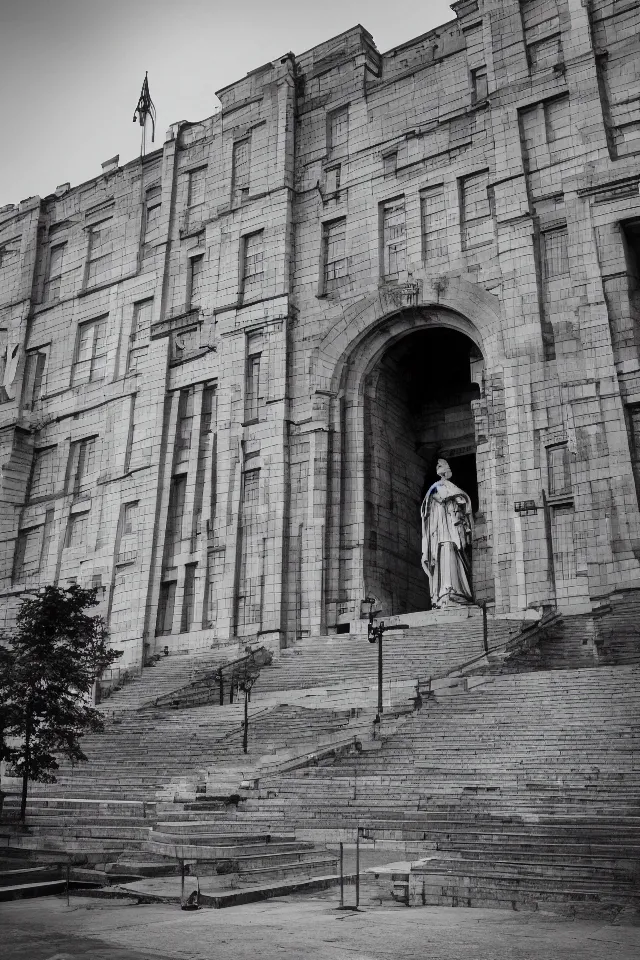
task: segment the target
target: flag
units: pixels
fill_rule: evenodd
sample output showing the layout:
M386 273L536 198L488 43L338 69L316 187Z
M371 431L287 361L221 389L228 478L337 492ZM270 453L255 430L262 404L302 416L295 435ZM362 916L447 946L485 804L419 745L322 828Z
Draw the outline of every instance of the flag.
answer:
M150 118L152 123L152 142L154 142L155 132L156 109L150 95L148 81L148 73L146 72L137 106L134 112L133 118L133 122L138 121L143 129L143 136L147 118Z

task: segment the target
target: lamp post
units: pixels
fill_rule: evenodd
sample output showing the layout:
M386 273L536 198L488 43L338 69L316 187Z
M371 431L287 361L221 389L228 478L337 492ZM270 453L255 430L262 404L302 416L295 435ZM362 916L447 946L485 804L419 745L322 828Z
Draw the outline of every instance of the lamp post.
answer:
M245 755L248 751L248 704L250 697L250 693L251 689L258 677L258 674L246 674L243 679L239 682L239 688L244 694L244 712L243 735L243 751Z
M382 693L383 683L383 663L382 644L384 632L388 630L407 629L409 625L403 624L397 624L386 626L383 620L377 624L374 620L374 607L377 600L373 597L368 597L362 602L370 604L368 631L368 642L378 644L378 684L377 715L374 721L376 723L380 723L383 710L383 697Z

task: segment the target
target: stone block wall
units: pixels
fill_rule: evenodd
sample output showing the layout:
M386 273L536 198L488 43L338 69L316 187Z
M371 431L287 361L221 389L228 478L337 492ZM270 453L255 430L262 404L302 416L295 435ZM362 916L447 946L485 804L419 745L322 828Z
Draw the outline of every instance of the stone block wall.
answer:
M420 543L408 520L431 469L419 447L436 437L434 409L414 423L390 372L390 350L417 333L445 328L464 335L475 393L438 414L449 431L450 456L475 456L477 496L473 551L475 592L502 612L555 604L570 613L585 612L615 588L639 586L640 380L638 324L640 271L638 4L628 0L458 0L452 21L381 55L365 28L356 27L298 56L288 54L218 92L221 109L200 123L174 123L162 148L123 166L109 160L95 180L0 209L0 592L7 625L23 593L45 582L96 584L113 639L134 667L152 652L259 640L276 649L298 637L333 630L361 615L361 602L371 590L392 599L394 612L421 606L425 593L420 571L407 568Z

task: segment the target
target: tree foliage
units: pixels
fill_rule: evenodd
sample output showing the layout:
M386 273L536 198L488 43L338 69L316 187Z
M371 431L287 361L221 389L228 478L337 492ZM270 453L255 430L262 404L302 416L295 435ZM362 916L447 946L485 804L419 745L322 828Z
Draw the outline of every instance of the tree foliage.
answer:
M122 653L108 649L108 635L103 617L87 615L86 610L97 605L96 589L85 590L75 584L67 589L48 585L36 595L23 600L16 621L16 627L5 639L8 645L0 649L0 751L23 779L21 818L25 816L28 781L54 782L58 763L55 754L61 754L75 762L87 760L79 743L85 732L100 732L103 727L102 715L91 705L91 694L94 682Z

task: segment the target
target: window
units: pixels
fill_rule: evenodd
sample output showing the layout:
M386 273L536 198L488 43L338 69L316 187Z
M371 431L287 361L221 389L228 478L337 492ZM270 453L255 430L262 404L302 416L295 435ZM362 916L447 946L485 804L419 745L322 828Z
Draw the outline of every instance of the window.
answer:
M206 173L206 166L198 169L190 171L189 175L188 198L188 205L190 208L204 203L205 197Z
M471 70L472 103L476 103L487 98L488 93L487 74L486 66L484 65Z
M577 575L576 554L576 534L574 520L574 505L564 505L551 508L551 533L554 568L556 582L561 581L573 580Z
M386 279L395 279L405 270L406 260L405 198L400 198L383 204L382 214L383 226L383 274Z
M489 171L484 171L460 179L462 242L463 249L467 249L493 241L494 237L494 230L488 191L489 177Z
M339 193L341 178L341 169L340 164L329 168L325 172L325 188L327 195L331 196Z
M393 177L396 175L397 167L397 151L383 155L383 173L385 178L389 177Z
M204 254L190 258L189 263L189 289L188 293L189 307L192 309L199 307L202 295L202 285L204 262Z
M549 495L552 497L570 495L572 490L571 484L570 463L570 455L566 444L559 445L547 448L548 481L549 489Z
M27 578L38 574L40 567L44 534L44 525L40 524L20 531L16 543L12 576L13 582L21 582Z
M129 536L137 533L139 501L124 504L122 534L124 536Z
M259 352L249 356L247 360L246 386L245 407L245 420L248 422L258 420L259 416L260 371L261 355Z
M195 588L197 564L187 564L185 568L185 574L184 589L180 632L183 633L189 632L192 626L195 600Z
M232 200L237 203L241 203L249 196L250 180L250 141L246 139L233 144L232 172Z
M527 45L527 53L530 71L535 72L551 69L563 63L563 56L561 40L561 36L559 33Z
M205 600L203 612L203 620L202 624L203 628L210 628L216 623L217 615L218 585L221 581L224 569L224 553L220 551L210 551L207 556L207 566L205 596Z
M250 508L258 503L259 497L259 486L260 468L245 470L243 477L243 505Z
M175 603L176 581L161 583L157 618L156 635L170 635L172 631Z
M129 347L127 359L127 372L136 372L139 363L147 353L147 345L149 338L153 307L153 299L148 299L134 304L131 332L129 339Z
M46 276L43 293L43 298L45 302L50 302L59 298L60 294L62 270L66 243L58 243L49 247L49 253Z
M130 585L125 576L121 575L115 580L111 597L110 610L108 616L108 621L110 630L121 633L128 630L132 619L132 609Z
M263 270L264 255L263 250L263 230L253 234L247 235L244 239L244 252L243 285L245 289L253 284L259 284L262 280L264 275Z
M170 491L166 533L166 548L167 558L170 559L178 553L182 542L182 531L185 506L187 476L183 473L172 478Z
M120 534L118 544L117 563L122 564L134 562L137 556L137 540L138 526L139 504L138 500L124 504L121 509L120 526Z
M569 265L567 243L568 239L566 227L543 232L541 236L543 259L543 267L545 280L549 280L569 274Z
M555 64L557 60L551 60L552 53L542 53L541 48L549 47L551 51L559 42L559 22L557 0L520 0L520 9L530 71L536 71Z
M570 137L571 133L569 101L569 97L562 97L544 102L544 114L547 143L552 150L557 149L561 146L561 141L567 142Z
M109 282L111 278L114 248L113 235L113 218L109 218L89 227L89 253L86 280L86 285L95 285Z
M24 408L30 410L38 399L41 397L42 386L47 355L44 350L39 349L27 351L24 377L23 382L22 404Z
M67 548L75 548L85 546L87 541L89 511L71 513L68 523L66 545Z
M144 243L147 244L157 239L158 227L159 227L161 211L161 186L156 186L147 190L145 201L145 214Z
M323 225L323 292L329 293L348 281L346 250L346 220L342 219Z
M107 349L106 344L106 316L95 320L80 324L78 330L75 361L72 374L72 386L85 383L103 380L106 374Z
M447 244L447 220L444 189L443 184L423 190L421 194L422 246L423 254L423 259L428 262L433 259L446 256L448 251Z
M72 442L70 449L65 488L66 493L77 494L91 488L96 478L95 475L97 471L96 452L96 436Z
M35 450L28 496L30 500L53 494L55 485L56 451L57 446L49 447Z
M345 106L329 113L327 120L328 150L334 151L342 147L346 147L348 143L349 115L349 107Z
M180 391L175 453L175 465L188 463L191 444L192 429L194 416L194 406L195 392L193 387Z
M139 466L148 463L153 451L154 445L153 419L154 411L145 403L139 402L132 398L129 428L129 434L130 438L125 466L126 473L134 466Z

